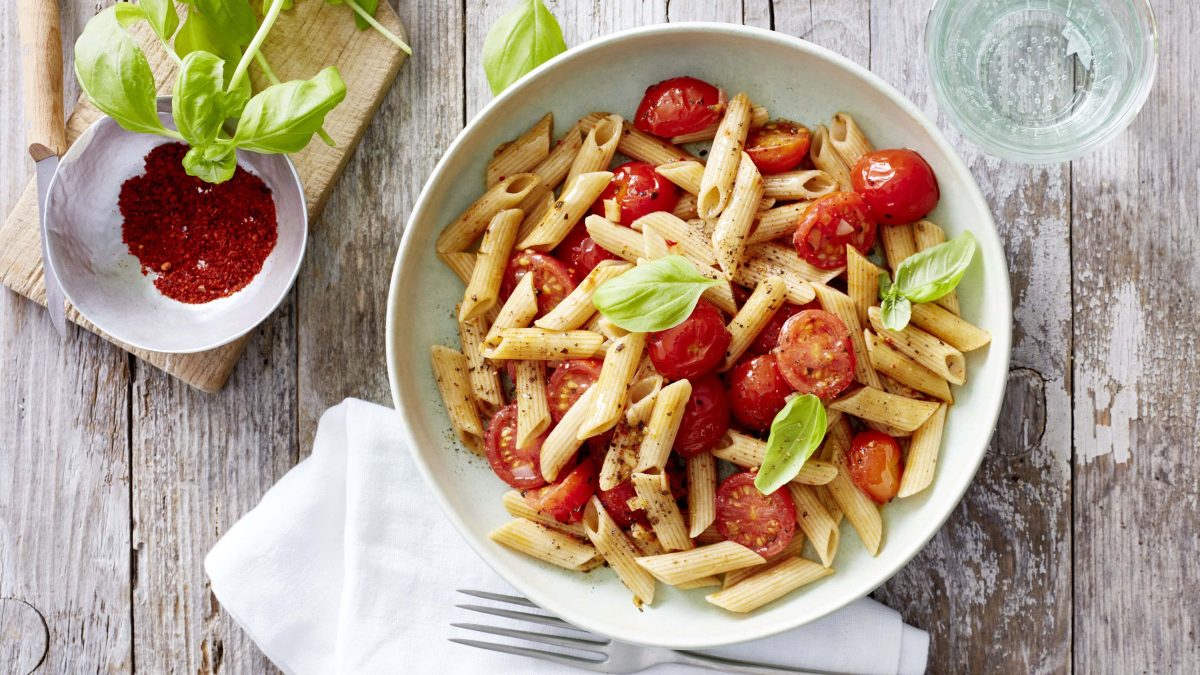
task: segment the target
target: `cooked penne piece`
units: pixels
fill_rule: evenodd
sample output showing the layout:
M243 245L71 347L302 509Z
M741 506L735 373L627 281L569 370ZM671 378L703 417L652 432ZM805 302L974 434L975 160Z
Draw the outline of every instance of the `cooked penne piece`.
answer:
M653 603L655 591L655 582L653 576L635 561L640 557L635 546L625 535L605 510L598 497L593 496L585 508L582 522L585 532L595 548L617 574L624 585L633 593L635 606Z
M873 151L873 147L855 121L848 113L840 112L834 115L829 128L828 141L842 158L848 167L853 167L862 155Z
M520 491L510 489L502 498L503 506L508 513L515 518L528 520L573 536L582 540L586 540L586 535L580 523L564 523L559 521L552 516L535 510L524 497Z
M459 314L460 321L481 317L497 304L501 284L523 214L519 209L507 209L496 214L484 234L470 280L465 291Z
M636 562L656 578L671 586L737 569L765 563L765 559L751 549L732 541L720 542L683 551L653 556L639 557Z
M438 256L464 284L469 284L475 264L475 253L469 252L448 252L446 253L437 253Z
M470 382L476 403L486 415L490 415L504 405L504 396L497 369L483 357L481 350L485 336L484 318L476 318L459 322L459 332L461 345L468 362Z
M663 176L689 194L696 195L699 191L705 168L704 164L698 161L690 160L684 160L660 165L655 168L656 172Z
M965 360L961 352L938 338L912 325L906 326L904 330L897 332L888 330L883 326L881 310L877 307L871 307L867 313L873 329L886 345L907 356L945 379L952 384L963 384L965 380Z
M872 387L862 387L853 393L829 403L829 408L872 422L876 422L910 433L923 424L937 410L939 403L910 399L894 395Z
M566 177L567 185L578 176L586 173L606 171L611 163L621 137L623 121L619 115L609 115L594 126L587 133Z
M678 584L675 588L681 590L688 590L701 588L720 587L722 582L720 578L714 575L710 575Z
M453 428L463 444L477 454L482 455L484 450L482 441L484 431L473 395L469 375L470 365L465 355L453 349L435 344L431 349L431 360L436 381L445 407Z
M522 202L519 207L525 215L518 230L516 240L520 241L527 237L545 217L553 207L555 202L554 192L549 186L542 184L533 190Z
M672 137L671 142L678 145L712 140L716 135L720 123L719 121L702 130L688 134ZM752 105L751 112L750 126L752 129L764 126L769 121L769 114L766 108L756 105Z
M911 309L911 323L946 342L962 352L972 351L986 346L991 340L990 333L964 320L941 306L931 303L913 303Z
M803 531L795 531L791 539L782 551L768 558L766 562L762 565L737 569L726 572L723 576L722 588L728 588L766 568L770 564L785 559L799 556L803 554L806 539Z
M607 171L598 171L578 175L564 187L562 193L547 214L529 234L517 243L518 248L548 251L560 243L591 207L600 194L609 183L613 174Z
M672 214L681 219L686 220L694 219L698 217L696 197L689 193L683 193L680 197L675 207L672 211Z
M831 567L839 542L840 534L837 524L830 515L812 487L791 482L788 486L796 511L798 524L805 536L812 544L824 567Z
M663 553L664 549L659 542L652 528L646 526L635 521L628 529L628 533L631 540L642 556L658 555Z
M861 383L877 389L883 388L880 381L869 360L855 304L851 298L837 290L822 284L815 284L813 288L823 310L837 316L849 330L855 358L855 369L856 379Z
M642 231L643 249L646 259L651 260L657 259L671 254L671 248L666 238L661 235L654 227ZM640 222L640 219L634 222Z
M833 177L824 171L816 169L809 169L773 174L763 177L765 197L787 200L813 200L839 190L839 186Z
M584 325L597 312L592 300L594 292L600 285L633 267L629 263L606 260L600 263L577 285L575 289L552 310L544 316L535 321L534 325L539 328L562 331L575 329Z
M583 135L577 125L567 132L550 151L547 157L529 171L540 177L544 185L551 187L557 187L564 180L582 144Z
M732 195L733 185L750 127L750 102L745 93L739 93L729 102L711 146L697 198L697 209L700 216L706 220L718 217L727 205Z
M836 410L828 410L827 415L827 430L825 440L819 453L820 459L835 464L839 462L846 451L850 449L852 442L853 430L846 415Z
M533 286L534 275L526 274L521 279L508 299L501 308L484 339L483 348L490 349L499 344L501 331L512 328L522 328L528 326L536 315L538 310L536 299L536 293Z
M820 500L829 514L835 525L839 527L843 519L843 512L829 490L827 485L822 486L812 486L814 493ZM839 540L840 538L840 529L839 531Z
M728 430L724 439L710 451L715 457L745 468L753 468L761 466L766 454L767 442L733 430ZM828 483L836 473L836 468L828 462L810 457L800 469L793 482L810 485L820 485Z
M833 573L832 569L800 557L792 557L767 565L760 571L746 578L730 588L726 588L706 596L707 601L729 611L743 613L751 611L777 599L796 589Z
M810 148L810 157L813 164L816 168L823 171L831 177L838 186L839 191L852 192L852 185L850 179L849 167L829 142L829 136L827 128L823 125L819 125L812 133Z
M771 274L782 274L786 281L789 276L793 276L802 281L813 283L826 283L840 275L841 268L833 270L823 270L808 263L799 257L792 246L771 242L748 246L743 266L761 265L765 276ZM753 283L758 283L759 279L754 279Z
M697 537L715 522L715 494L717 483L716 459L710 452L703 452L696 455L686 458L686 466L688 490L689 537Z
M704 546L725 541L724 537L715 525L711 525L700 534L695 537L695 543L699 546Z
M702 275L719 282L719 284L706 289L701 297L728 314L735 314L738 308L732 293L732 287L728 281L721 272L712 267L700 264L696 261L692 260L698 272Z
M724 361L719 370L726 371L733 367L783 305L786 299L786 286L782 278L777 276L770 276L757 285L742 307L729 323L728 327L731 337Z
M756 216L756 223L747 241L747 246L775 240L786 236L790 246L790 239L795 234L799 220L812 202L807 200L783 205L761 211Z
M657 402L658 395L663 387L664 379L660 374L652 373L637 376L629 391L629 400L625 414L626 423L632 426L643 426L650 420L653 409Z
M912 225L916 251L922 251L945 242L946 238L942 228L928 220L922 220ZM957 316L961 313L957 290L952 290L949 292L934 302Z
M486 357L495 360L548 360L555 361L567 358L591 358L603 353L605 339L603 335L586 330L552 331L539 328L506 328L499 332L495 346L488 345L484 353Z
M600 434L612 428L622 418L628 398L627 394L641 361L646 339L646 333L631 333L614 341L605 354L601 372L596 382L592 387L595 393L589 415L585 420L577 434L580 439L586 439Z
M614 340L628 334L628 332L618 326L598 312L595 312L585 327L588 330L600 333L607 338Z
M636 470L644 472L654 468L661 469L665 466L676 437L683 414L692 392L692 386L688 380L681 379L661 389L657 396L638 451Z
M515 371L515 395L518 406L516 448L524 448L549 428L551 421L546 390L545 361L517 361Z
M916 248L912 225L883 225L878 228L878 235L883 247L886 260L890 270L894 273L902 261L916 253Z
M672 495L667 474L659 469L652 469L651 472L636 472L632 474L631 481L638 496L645 504L645 509L658 541L666 551L677 551L691 549L693 545L681 513Z
M501 181L487 191L443 230L436 243L436 250L440 253L458 252L467 249L485 230L493 218L501 211L518 207L531 192L542 182L537 175L530 173L522 173L510 176Z
M699 159L665 140L636 129L630 122L626 121L623 126L622 136L617 148L618 152L633 159L656 165L683 160L695 160ZM585 134L594 126L611 113L593 112L579 120L580 127Z
M582 443L577 437L578 429L586 418L594 395L590 387L571 406L543 441L539 457L540 468L543 476L549 482L556 480L561 469L572 459Z
M907 497L922 491L929 486L932 482L941 445L948 405L943 402L924 424L912 433L898 492L897 497Z
M576 538L530 520L517 519L508 522L489 533L489 538L495 542L544 561L570 570L581 570L598 555L595 547Z
M860 327L868 325L867 309L879 303L879 277L882 271L858 251L853 245L847 244L846 248L847 254L847 293L853 302Z
M924 400L927 395L919 391L882 374L878 375L885 391L889 393L908 398ZM864 331L864 333L869 333L869 331Z
M598 484L602 490L611 490L630 477L637 459L637 453L643 434L639 426L622 423L616 427L600 468Z
M553 125L553 113L547 113L527 131L512 142L499 149L488 163L486 171L486 185L491 187L508 176L520 173L529 172L545 160L549 153L551 136Z
M726 279L732 279L742 258L746 245L746 241L763 195L763 179L757 168L747 154L743 153L737 168L731 196L718 217L712 237L712 246L718 265L724 272Z
M676 252L704 265L712 266L718 262L713 249L703 231L693 227L687 222L667 212L654 212L640 218L633 224L633 229L642 231L644 236L648 228L664 239L675 243L673 248Z
M644 244L641 233L630 228L615 224L600 216L590 214L585 220L585 226L590 236L595 243L611 253L633 264L644 254Z
M872 366L881 374L904 386L944 401L952 403L953 399L948 382L942 377L885 344L883 340L869 330L864 332L864 339Z
M837 503L843 514L855 530L867 551L873 556L877 555L880 549L882 540L882 519L876 504L851 481L844 462L839 460L837 476L826 487Z

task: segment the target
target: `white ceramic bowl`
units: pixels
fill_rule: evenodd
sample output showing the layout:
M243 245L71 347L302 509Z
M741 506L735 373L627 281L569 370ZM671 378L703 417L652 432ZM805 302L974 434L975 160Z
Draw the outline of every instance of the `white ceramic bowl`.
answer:
M677 648L701 648L759 638L813 621L874 590L912 558L940 527L963 495L982 459L1001 405L1009 355L1011 305L1005 258L987 206L965 166L930 121L890 86L843 57L798 39L764 30L721 24L673 24L621 32L583 45L545 64L493 101L456 139L430 176L408 223L393 274L387 318L387 358L393 397L407 428L409 448L442 507L472 547L503 578L536 603L576 625L625 641ZM482 192L485 164L497 144L518 135L548 110L554 112L559 133L589 111L604 110L632 115L646 85L684 73L700 77L732 92L744 91L773 114L816 125L841 109L852 113L878 147L905 146L916 149L930 162L938 177L943 197L931 217L952 235L969 228L978 239L980 252L959 287L964 316L992 332L992 345L968 356L968 385L957 388L933 485L922 494L884 507L884 544L878 557L867 555L852 528L845 524L835 565L836 573L748 615L734 615L706 603L703 591L677 591L660 583L653 606L635 610L628 592L608 568L581 575L540 563L491 542L486 533L508 519L499 498L508 489L479 458L457 445L440 402L429 360L430 344L459 345L452 312L464 288L433 254L437 233Z

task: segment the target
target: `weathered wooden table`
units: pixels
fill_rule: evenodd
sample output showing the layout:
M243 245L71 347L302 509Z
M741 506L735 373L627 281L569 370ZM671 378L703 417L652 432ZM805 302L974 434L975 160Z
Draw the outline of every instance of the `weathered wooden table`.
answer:
M987 459L962 504L926 550L874 595L932 634L932 672L1200 672L1200 604L1193 593L1200 578L1200 442L1200 238L1196 74L1200 67L1200 12L1185 0L1156 0L1160 34L1159 82L1132 128L1099 153L1069 164L1032 168L984 157L936 114L919 48L928 0L592 0L551 2L570 45L628 27L667 21L716 20L768 27L827 46L872 69L930 113L959 149L989 199L1008 251L1017 326L1006 406ZM512 1L399 3L416 54L404 68L313 232L305 268L288 302L258 330L228 386L219 395L201 395L76 327L60 343L42 309L7 291L0 292L0 672L118 672L264 672L272 667L210 594L200 563L213 541L307 452L320 412L348 395L388 403L382 344L386 287L403 224L425 178L456 133L491 97L479 63L485 31ZM7 212L32 173L23 138L15 2L0 5L0 205ZM67 56L84 23L106 0L63 0L63 30ZM66 98L73 102L79 90L69 79Z

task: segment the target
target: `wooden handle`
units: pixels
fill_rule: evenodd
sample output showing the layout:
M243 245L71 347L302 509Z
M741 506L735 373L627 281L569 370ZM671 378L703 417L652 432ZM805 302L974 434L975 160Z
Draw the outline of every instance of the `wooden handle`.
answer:
M35 161L54 155L62 155L66 149L65 129L63 111L63 70L59 10L57 0L19 0L18 18L21 52L22 80L29 152Z

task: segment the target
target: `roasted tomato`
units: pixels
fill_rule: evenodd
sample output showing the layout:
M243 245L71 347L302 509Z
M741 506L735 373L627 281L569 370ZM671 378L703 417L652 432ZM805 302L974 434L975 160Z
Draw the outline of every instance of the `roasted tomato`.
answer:
M722 362L732 336L727 329L723 315L716 307L701 299L689 317L679 324L669 329L650 333L647 340L648 355L658 372L671 379L691 379L712 371Z
M691 380L692 394L684 410L674 445L674 450L685 458L713 449L728 429L730 416L729 408L724 388L720 380L714 374Z
M780 333L785 322L792 316L806 309L821 309L819 302L815 300L803 306L785 302L781 307L758 335L747 352L751 354L764 354L769 352L777 346Z
M795 506L788 489L780 489L769 495L762 494L754 485L755 472L749 471L730 476L721 483L716 494L716 526L725 538L748 547L764 557L770 557L783 551L794 536L796 528Z
M851 178L854 191L862 196L874 220L880 225L897 225L914 223L928 214L938 203L940 196L938 184L932 169L919 153L908 149L885 149L864 154L852 167Z
M697 132L706 129L719 121L724 108L722 95L716 87L701 80L690 77L677 77L662 81L647 88L635 116L634 124L636 128L647 133L666 138Z
M557 424L575 402L598 379L601 369L602 361L594 359L576 359L562 362L550 376L547 388L547 398L553 423Z
M901 462L901 450L897 441L887 434L873 430L859 433L853 438L851 447L845 458L852 481L878 504L883 504L895 497L899 489L902 471Z
M589 235L582 221L574 227L571 231L554 250L554 255L565 265L572 280L577 286L600 262L607 260L618 260L619 258L598 245Z
M525 448L516 448L517 422L517 404L513 403L501 409L490 421L485 441L486 454L490 465L499 478L509 485L518 489L526 489L540 487L546 483L541 473L539 460L541 448L546 434L530 441Z
M679 188L656 172L654 166L648 163L639 161L630 161L613 169L613 178L592 207L593 214L605 216L604 201L611 199L616 201L620 210L620 223L627 226L647 214L660 211L672 211L679 201Z
M596 472L594 463L590 456L586 455L570 472L560 476L556 482L533 490L527 491L524 496L528 504L537 511L551 516L560 522L571 523L581 520L584 507L596 490Z
M808 153L810 144L810 134L807 128L787 120L776 120L749 132L745 146L745 151L762 174L770 174L788 171L797 167Z
M534 289L537 296L539 315L543 315L551 311L563 299L573 291L575 285L566 267L558 260L550 256L530 250L515 253L507 266L500 290L501 299L506 300L526 273L532 271L534 275Z
M846 245L852 245L866 256L874 245L876 236L876 228L862 197L852 192L834 192L818 199L811 204L800 219L793 242L798 254L812 265L825 270L836 269L846 265Z
M827 402L846 389L855 379L855 359L849 331L837 316L821 310L805 310L788 319L782 329L778 344L774 350L780 372L793 389L802 394L812 393Z
M729 372L729 404L734 417L743 425L753 430L762 431L769 429L774 418L787 402L787 397L793 393L793 389L779 370L773 353L744 359L736 364Z

